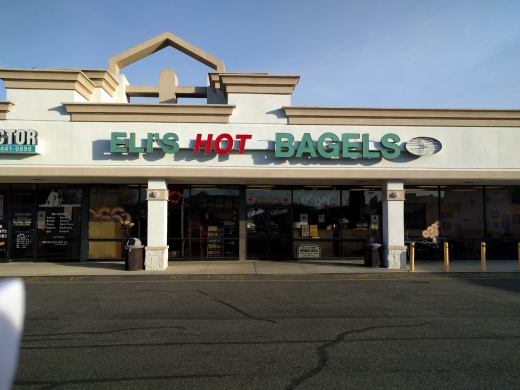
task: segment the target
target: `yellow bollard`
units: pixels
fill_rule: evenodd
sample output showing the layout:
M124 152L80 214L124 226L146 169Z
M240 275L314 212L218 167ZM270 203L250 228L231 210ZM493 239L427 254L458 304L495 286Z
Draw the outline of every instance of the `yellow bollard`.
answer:
M445 242L444 245L444 272L449 272L449 246L448 242Z
M410 272L414 272L415 253L415 242L411 242L410 247ZM519 245L519 254L520 252L520 243Z
M485 272L486 270L486 244L485 242L481 242L481 263L480 270L481 272Z

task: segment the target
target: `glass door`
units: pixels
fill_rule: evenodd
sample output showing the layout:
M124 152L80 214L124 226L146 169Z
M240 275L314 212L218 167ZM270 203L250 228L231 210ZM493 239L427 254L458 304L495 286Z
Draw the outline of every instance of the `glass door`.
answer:
M34 234L35 206L13 206L11 216L11 224L12 228L11 239L11 253L10 260L15 261L34 261Z
M247 258L272 259L292 259L291 246L291 234L292 230L290 207L265 206L247 207L247 230L248 234L247 247Z
M287 207L271 207L269 215L269 254L271 259L283 259L287 260L292 259L292 247L291 243L292 225L292 219L290 213L290 209Z

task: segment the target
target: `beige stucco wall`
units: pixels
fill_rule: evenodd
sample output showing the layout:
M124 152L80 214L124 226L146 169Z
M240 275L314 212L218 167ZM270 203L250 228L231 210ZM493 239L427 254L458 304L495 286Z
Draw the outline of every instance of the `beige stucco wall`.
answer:
M345 181L356 178L401 178L409 181L431 179L438 183L443 180L483 179L492 182L497 179L503 179L520 181L520 157L515 140L518 133L517 128L476 128L369 126L313 126L250 124L174 124L152 123L79 123L56 121L5 120L0 123L0 128L32 129L37 131L42 155L22 156L4 155L0 156L4 168L11 168L0 180L7 182L24 177L47 174L70 176L71 169L76 169L75 178L93 175L89 168L95 171L97 176L156 177L164 176L176 180L187 182L202 177L212 178L218 183L220 178L229 178L241 182L250 177L264 179L266 183L276 179L285 182L302 182L303 179ZM403 141L420 136L431 136L440 141L444 148L438 153L431 156L417 157L405 152L396 160L374 159L366 160L311 158L275 158L273 147L277 132L291 132L298 141L304 133L310 133L315 140L324 132L332 132L339 136L343 133L369 133L371 141L378 141L382 135L391 132L399 135ZM240 155L234 151L228 155L204 154L194 154L192 150L181 150L175 155L166 154L159 149L152 154L126 155L110 153L110 132L136 133L136 138L144 141L148 132L163 134L170 132L176 133L180 139L179 143L187 146L200 133L205 139L208 134L250 134L254 137L246 145L246 152ZM247 150L251 147L271 148L271 150Z

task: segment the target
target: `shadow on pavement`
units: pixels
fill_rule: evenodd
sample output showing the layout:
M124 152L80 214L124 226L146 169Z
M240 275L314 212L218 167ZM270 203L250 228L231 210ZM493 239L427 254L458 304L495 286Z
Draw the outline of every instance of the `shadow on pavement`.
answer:
M63 266L79 268L94 268L110 270L125 270L125 261L114 261L106 262L88 261L86 262L51 262L57 266Z

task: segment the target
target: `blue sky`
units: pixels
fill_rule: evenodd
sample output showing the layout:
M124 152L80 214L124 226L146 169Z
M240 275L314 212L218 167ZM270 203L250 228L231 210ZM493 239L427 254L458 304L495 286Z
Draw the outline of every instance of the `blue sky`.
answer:
M107 68L108 58L166 31L171 32L225 62L227 71L301 75L291 103L296 106L479 108L520 108L520 0L435 0L378 0L338 1L282 0L274 1L220 0L146 1L0 0L0 68ZM177 73L180 85L205 85L208 68L170 47L121 70L133 85L157 85L160 70L169 66ZM5 90L0 87L0 100L5 99Z

